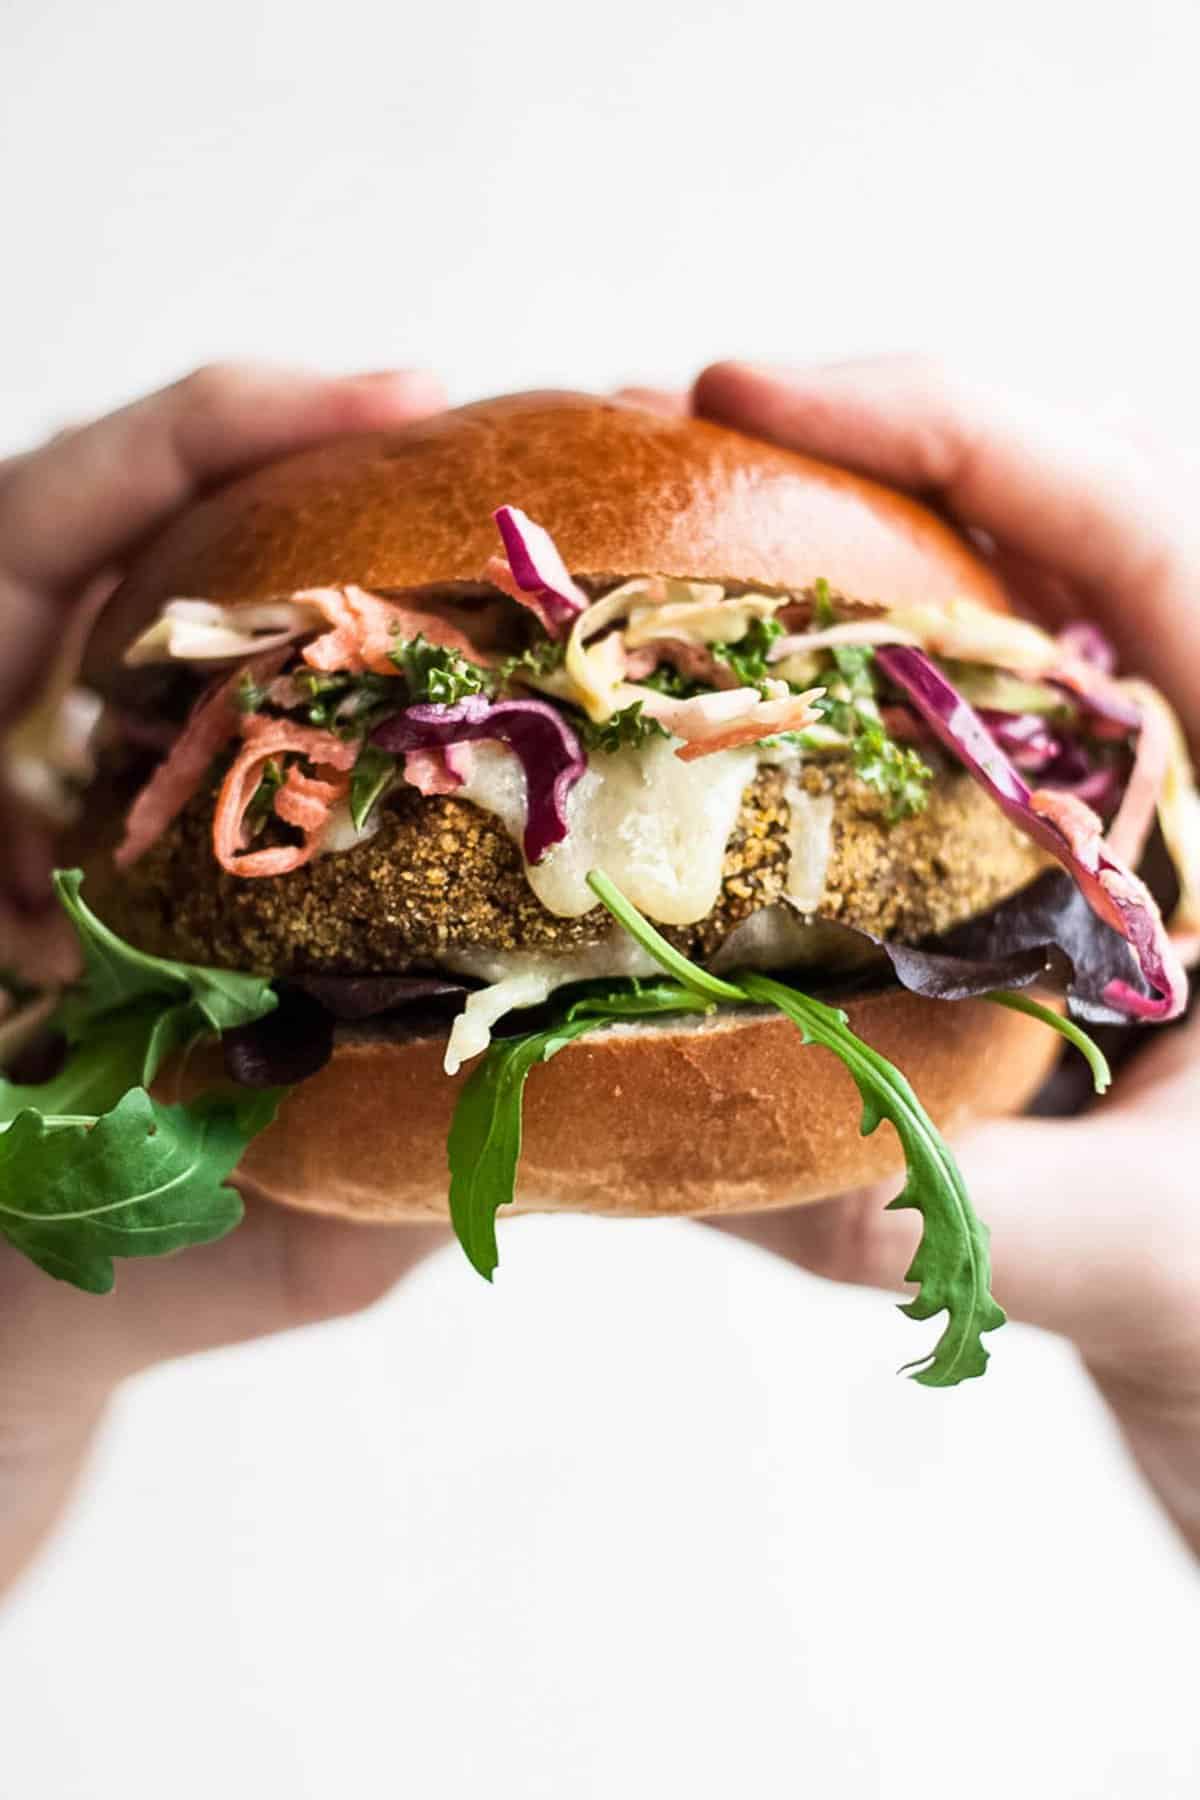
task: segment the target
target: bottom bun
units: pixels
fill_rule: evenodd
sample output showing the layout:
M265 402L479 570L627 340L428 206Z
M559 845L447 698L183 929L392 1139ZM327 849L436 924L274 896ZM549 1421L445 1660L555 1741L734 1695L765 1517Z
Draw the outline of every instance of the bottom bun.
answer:
M796 1028L777 1014L755 1012L665 1026L611 1026L569 1046L531 1074L526 1091L516 1211L576 1211L627 1216L735 1213L782 1207L823 1199L902 1173L903 1157L894 1129L886 1121L867 1139L860 1134L861 1102L851 1076L831 1052L804 1044ZM369 1223L447 1217L446 1141L454 1105L466 1075L448 1079L441 1069L445 1038L397 1039L342 1035L329 1065L284 1100L277 1122L250 1146L236 1180L245 1195ZM937 1125L951 1136L975 1119L1020 1111L1044 1079L1060 1046L1044 1023L982 1001L943 1003L892 990L846 1003L852 1029L902 1070ZM189 1062L187 1088L220 1081L220 1052L213 1047Z

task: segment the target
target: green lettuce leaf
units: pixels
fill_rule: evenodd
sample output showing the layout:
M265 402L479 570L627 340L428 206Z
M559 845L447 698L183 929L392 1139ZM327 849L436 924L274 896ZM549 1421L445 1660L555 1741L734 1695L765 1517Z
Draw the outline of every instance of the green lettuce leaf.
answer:
M113 1257L156 1256L221 1237L240 1222L243 1203L225 1183L252 1137L272 1121L278 1096L260 1093L236 1106L210 1100L174 1107L162 1106L140 1088L132 1088L111 1111L94 1121L60 1119L26 1109L0 1135L0 1234L47 1273L92 1293L106 1293L114 1286Z
M531 1070L585 1033L617 1020L708 1009L686 986L668 982L643 983L634 981L587 993L567 1006L560 1021L548 1029L518 1037L494 1040L461 1091L446 1146L451 1177L449 1201L452 1224L462 1248L477 1271L490 1281L498 1262L495 1222L498 1207L513 1202L522 1137L522 1107L525 1085Z

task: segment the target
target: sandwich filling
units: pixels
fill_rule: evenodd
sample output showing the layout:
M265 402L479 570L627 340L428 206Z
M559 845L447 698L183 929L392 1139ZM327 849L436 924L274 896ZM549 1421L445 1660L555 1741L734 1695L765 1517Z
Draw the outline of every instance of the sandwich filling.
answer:
M128 813L114 859L113 902L140 942L263 973L393 971L485 957L507 982L506 954L558 959L559 985L578 979L578 950L603 974L600 947L612 929L586 879L602 867L639 910L703 958L756 911L781 905L802 921L846 924L875 937L919 944L989 910L1056 862L1069 872L1096 916L1130 944L1141 980L1120 978L1102 997L1114 1015L1171 1018L1186 993L1179 955L1152 899L1133 873L1157 817L1175 856L1180 889L1171 934L1189 943L1200 921L1197 803L1179 729L1159 697L1113 677L1106 648L1077 630L1056 640L1029 623L964 602L945 608L855 602L818 582L810 593L762 593L649 574L588 592L568 572L548 535L511 506L497 513L503 548L481 579L521 608L319 588L253 607L175 600L128 651L131 666L216 670ZM797 933L776 933L789 962L816 960L796 951Z
M1075 1017L1101 1022L1170 1019L1182 1010L1200 926L1200 810L1182 732L1160 695L1115 675L1108 646L1088 627L1058 635L965 601L942 608L846 596L820 581L804 592L762 591L650 572L621 580L571 575L550 536L515 507L500 508L498 551L469 593L310 589L254 604L176 598L128 650L129 684L105 722L110 789L126 797L121 818L89 817L79 833L98 919L68 880L60 890L95 968L119 953L173 971L210 1028L228 1032L232 1072L263 1087L275 1066L248 1053L246 1036L290 995L340 1018L394 1013L407 1000L447 1008L447 1072L474 1064L451 1139L452 1215L473 1261L491 1274L495 1208L513 1195L515 1148L496 1179L469 1120L538 1060L597 1023L726 1005L774 1005L846 1061L863 1093L869 1123L890 1117L927 1188L908 1200L942 1229L948 1267L969 1242L973 1299L947 1288L951 1324L923 1378L952 1381L983 1370L980 1334L1000 1321L986 1288L986 1245L948 1154L901 1078L844 1030L844 1015L811 993L891 981L948 1001L982 994L1040 1012L1029 987L1058 988ZM1135 870L1156 830L1174 869L1168 921ZM805 992L759 973L789 971ZM540 1029L562 989L557 1025ZM538 1029L514 1036L530 1008Z

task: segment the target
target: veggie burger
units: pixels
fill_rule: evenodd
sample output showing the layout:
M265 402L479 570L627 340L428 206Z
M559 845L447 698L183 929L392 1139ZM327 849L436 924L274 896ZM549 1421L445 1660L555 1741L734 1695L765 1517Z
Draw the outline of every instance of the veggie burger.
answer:
M923 1215L911 1315L946 1318L917 1378L946 1385L984 1370L983 1336L1004 1319L989 1291L987 1240L941 1130L1025 1105L1067 1035L1103 1087L1108 1071L1082 1025L1167 1021L1182 1013L1200 922L1200 808L1180 726L1155 690L1116 674L1107 642L1086 624L1053 636L1014 614L989 563L919 504L851 474L709 425L575 394L515 395L287 458L218 490L182 514L142 553L93 629L82 682L103 700L93 727L94 770L56 887L82 945L82 977L59 996L48 1040L46 1000L13 987L0 1098L0 1231L53 1275L103 1292L117 1256L155 1254L216 1237L238 1223L241 1192L361 1220L450 1217L469 1259L492 1275L497 1208L713 1214L810 1201L908 1171L899 1204ZM1152 840L1171 876L1152 893L1137 871Z

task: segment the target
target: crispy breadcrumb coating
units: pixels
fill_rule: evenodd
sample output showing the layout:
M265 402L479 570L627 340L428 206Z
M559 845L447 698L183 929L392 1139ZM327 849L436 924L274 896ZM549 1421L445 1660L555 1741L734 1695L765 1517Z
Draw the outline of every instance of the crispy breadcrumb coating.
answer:
M543 907L527 883L517 847L497 819L454 797L427 797L401 785L381 805L379 830L367 842L273 879L239 879L220 870L209 846L214 790L200 794L146 856L122 875L113 870L110 851L119 833L120 807L81 853L89 869L88 898L121 935L153 953L261 973L402 971L451 950L567 952L600 942L611 933L611 920L599 906L581 918L561 919ZM885 937L915 942L987 910L1034 878L1044 864L1040 852L1012 827L968 776L940 765L923 813L889 824L886 800L855 777L845 760L806 764L800 779L812 794L832 793L835 803L832 848L819 916ZM726 853L721 895L707 918L666 934L690 954L709 957L742 919L783 899L788 863L786 777L779 767L763 766L748 789Z

